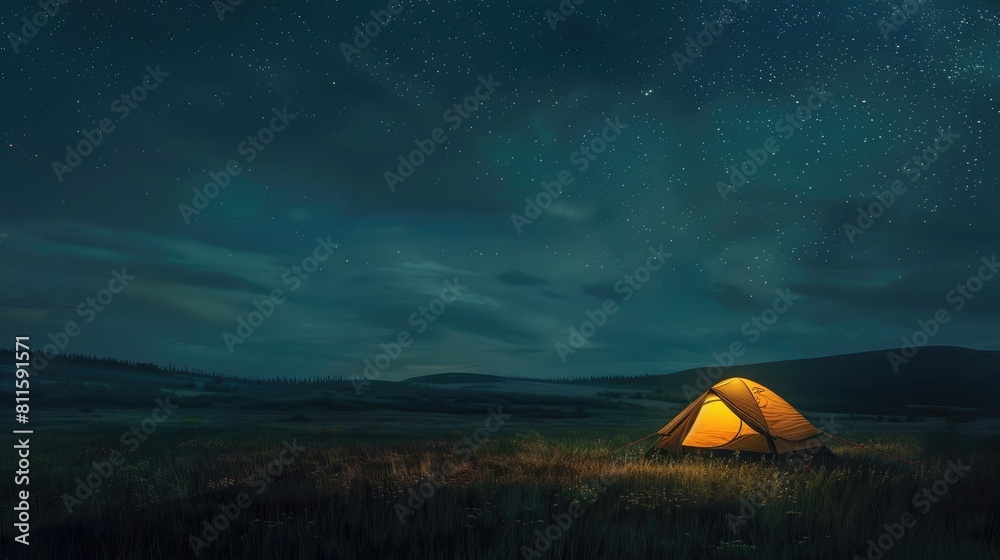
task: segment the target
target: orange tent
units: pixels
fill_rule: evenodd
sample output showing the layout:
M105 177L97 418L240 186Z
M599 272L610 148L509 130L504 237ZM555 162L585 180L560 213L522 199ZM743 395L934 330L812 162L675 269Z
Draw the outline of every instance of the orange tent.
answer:
M814 448L820 445L816 438L822 433L788 403L766 387L745 378L734 377L718 382L689 405L669 423L658 431L655 447L674 453L684 448L736 450L775 454Z

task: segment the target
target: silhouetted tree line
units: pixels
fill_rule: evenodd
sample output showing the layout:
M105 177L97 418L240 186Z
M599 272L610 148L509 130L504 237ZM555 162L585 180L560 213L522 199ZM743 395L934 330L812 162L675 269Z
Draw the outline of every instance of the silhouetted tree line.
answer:
M499 378L523 381L533 381L548 382L571 383L591 382L600 381L615 381L631 379L644 379L664 375L657 373L645 373L643 374L621 375L589 376L572 376L550 377L543 378L537 377L499 374L494 376Z
M207 371L199 368L189 368L175 365L171 362L164 366L153 363L83 354L58 354L49 360L50 364L61 364L79 366L97 367L110 370L124 370L145 372L158 374L185 375L193 375L209 378L207 382L213 384L220 384L224 382L239 382L259 385L318 386L345 382L343 376L328 376L305 379L287 377L251 378L216 372ZM0 356L13 354L14 350L0 347Z

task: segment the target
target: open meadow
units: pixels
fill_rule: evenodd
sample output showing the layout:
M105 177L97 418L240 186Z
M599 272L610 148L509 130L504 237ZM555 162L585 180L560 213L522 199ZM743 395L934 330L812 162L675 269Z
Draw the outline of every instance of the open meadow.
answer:
M76 407L54 407L32 441L32 552L34 558L411 558L416 559L609 558L721 558L762 559L883 557L870 546L888 545L884 557L990 559L1000 550L1000 519L994 514L1000 495L1000 438L995 417L970 421L804 412L817 427L867 444L867 448L830 444L837 457L792 462L755 457L686 455L644 458L648 441L610 455L608 451L662 427L683 403L588 396L603 389L575 386L559 390L566 396L506 392L479 385L474 390L390 383L373 389L365 408L341 410L351 396L317 396L292 402L274 388L254 397L220 388L207 407L196 392L186 396L160 389L116 407L100 404L101 389L63 388L54 383L48 390L51 404L72 393ZM148 434L141 431L142 421L167 394L176 408ZM4 508L10 507L13 487L6 477L0 485ZM12 559L10 526L3 525L3 546ZM4 455L0 468L13 469L10 455ZM129 435L134 425L146 439ZM911 461L892 460L876 451Z

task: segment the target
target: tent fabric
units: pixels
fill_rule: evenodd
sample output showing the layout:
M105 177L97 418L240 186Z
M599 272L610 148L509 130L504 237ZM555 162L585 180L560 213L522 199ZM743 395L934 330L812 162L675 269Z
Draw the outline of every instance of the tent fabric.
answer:
M792 406L772 391L760 384L744 378L728 378L717 383L690 404L669 423L657 432L658 437L654 446L667 451L676 452L684 448L698 448L736 450L776 454L815 447L818 443L814 438L822 434Z

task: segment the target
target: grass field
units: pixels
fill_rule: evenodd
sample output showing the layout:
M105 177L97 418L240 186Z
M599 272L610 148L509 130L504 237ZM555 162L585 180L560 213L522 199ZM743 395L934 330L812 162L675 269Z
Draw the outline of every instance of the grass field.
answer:
M181 420L162 427L101 480L99 488L67 512L62 497L95 472L92 461L102 462L122 446L114 430L83 429L45 434L33 448L31 558L411 558L416 559L499 558L841 558L866 557L869 539L891 544L884 558L996 558L1000 545L1000 518L994 514L1000 498L1000 437L925 431L880 436L852 433L876 449L922 462L910 465L858 448L835 447L838 459L804 468L757 459L686 456L663 459L643 459L644 443L609 457L605 452L637 433L585 422L582 430L567 425L540 433L518 426L502 427L471 446L462 439L475 436L474 427L427 435L406 430L384 441L364 441L338 430L290 425L286 428L215 430ZM914 505L913 496L945 478L950 460L972 466L952 484L938 482L944 493L933 503ZM7 476L0 485L4 511L9 511L13 486ZM9 521L2 527L4 550L16 557ZM886 524L904 527L898 538L883 536ZM899 523L905 511L914 515L912 528ZM4 455L3 472L14 467ZM286 451L292 439L301 451ZM221 530L204 528L214 520Z

